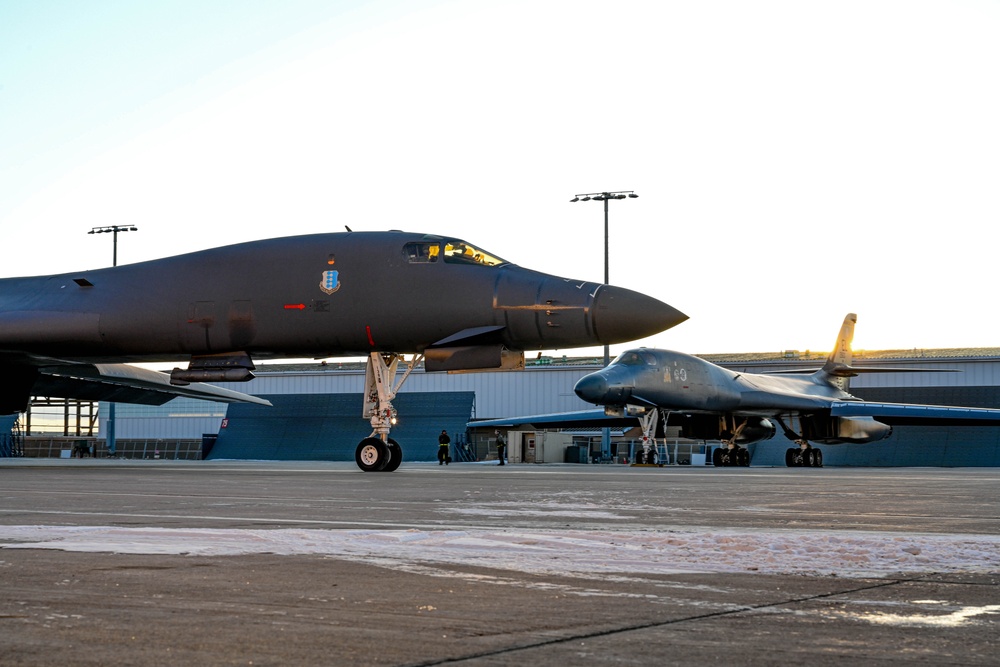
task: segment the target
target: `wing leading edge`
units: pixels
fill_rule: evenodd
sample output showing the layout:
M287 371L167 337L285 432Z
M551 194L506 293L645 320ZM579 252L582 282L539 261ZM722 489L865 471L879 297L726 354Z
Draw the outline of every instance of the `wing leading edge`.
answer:
M916 425L971 426L1000 425L1000 409L943 406L912 404L881 403L858 401L836 401L831 403L830 414L835 417L871 417L882 423L894 426Z
M538 428L554 427L571 428L575 427L582 428L601 426L608 426L625 423L638 424L638 418L631 416L608 416L603 408L587 410L526 416L501 419L495 419L472 421L467 424L471 427L481 427L512 428L516 426L529 425Z
M172 385L168 374L124 364L67 364L38 367L38 376L32 388L32 395L153 405L161 405L177 397L185 397L218 402L232 403L237 402L271 406L269 401L247 394L204 383L194 383L182 386Z

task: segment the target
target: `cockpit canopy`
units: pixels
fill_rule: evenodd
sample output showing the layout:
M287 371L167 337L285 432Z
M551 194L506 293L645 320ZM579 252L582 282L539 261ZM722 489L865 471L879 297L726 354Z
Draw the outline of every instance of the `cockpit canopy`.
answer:
M633 349L622 353L611 363L626 366L658 366L658 361L657 356L647 349Z
M442 259L446 263L488 266L499 266L509 263L494 254L487 252L461 240L448 240L446 241L424 241L407 243L404 247L404 254L410 263L434 263Z

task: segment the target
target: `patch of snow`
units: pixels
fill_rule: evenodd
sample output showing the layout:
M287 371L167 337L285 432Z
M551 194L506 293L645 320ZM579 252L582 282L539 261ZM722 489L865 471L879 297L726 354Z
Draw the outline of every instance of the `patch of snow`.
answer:
M573 576L624 573L632 576L686 572L745 572L876 577L900 573L929 572L1000 573L1000 536L953 534L909 534L848 531L681 528L667 531L564 531L512 529L447 530L216 529L89 526L38 526L0 526L0 547L137 554L183 554L213 556L269 553L287 555L321 554L336 558L414 565L425 564L472 565L525 572Z

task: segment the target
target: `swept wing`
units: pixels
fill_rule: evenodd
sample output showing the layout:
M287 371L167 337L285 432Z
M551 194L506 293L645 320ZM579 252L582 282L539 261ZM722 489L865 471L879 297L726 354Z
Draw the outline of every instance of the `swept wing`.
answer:
M270 405L269 401L251 395L204 383L172 385L168 374L125 364L77 363L56 359L19 355L14 359L7 355L0 355L0 364L30 386L30 394L36 396L155 405L161 405L177 397L185 397L218 402L232 403L237 402Z

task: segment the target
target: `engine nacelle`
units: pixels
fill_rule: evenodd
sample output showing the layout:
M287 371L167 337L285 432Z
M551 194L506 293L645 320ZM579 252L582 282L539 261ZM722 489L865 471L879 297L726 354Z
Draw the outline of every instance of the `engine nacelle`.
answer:
M826 444L842 444L846 443L859 444L875 442L889 437L892 433L892 427L869 417L818 417L814 416L801 418L802 435L807 441Z
M736 418L736 430L732 425L732 418L727 418L714 415L688 415L679 419L676 415L671 415L670 420L671 425L681 425L680 437L699 440L729 440L738 429L738 434L735 440L737 444L745 445L771 439L776 433L776 425L766 418L754 417L747 418L744 427L738 428L743 422L743 418Z
M427 348L424 353L424 367L427 372L435 372L446 371L451 373L476 371L511 370L524 370L525 362L523 351L513 351L499 345L477 345Z

